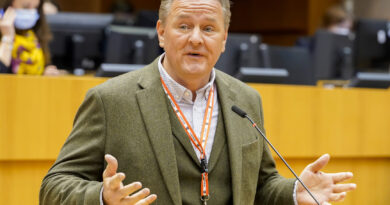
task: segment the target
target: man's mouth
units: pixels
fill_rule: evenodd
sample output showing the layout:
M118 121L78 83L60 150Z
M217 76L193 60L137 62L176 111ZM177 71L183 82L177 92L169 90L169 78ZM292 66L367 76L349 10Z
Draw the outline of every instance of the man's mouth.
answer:
M196 52L190 52L186 54L192 57L200 57L204 56L200 53Z

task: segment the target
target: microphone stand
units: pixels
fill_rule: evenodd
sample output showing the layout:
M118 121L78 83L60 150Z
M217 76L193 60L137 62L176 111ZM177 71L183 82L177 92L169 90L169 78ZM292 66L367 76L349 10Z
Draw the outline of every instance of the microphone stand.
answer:
M246 118L251 122L253 127L257 130L270 146L278 156L284 163L287 167L292 173L295 177L306 190L309 194L314 200L318 205L320 205L320 203L318 201L306 186L297 175L289 165L286 161L276 149L268 139L265 135L251 118L242 110L236 106L232 106L232 110L237 114L243 118Z

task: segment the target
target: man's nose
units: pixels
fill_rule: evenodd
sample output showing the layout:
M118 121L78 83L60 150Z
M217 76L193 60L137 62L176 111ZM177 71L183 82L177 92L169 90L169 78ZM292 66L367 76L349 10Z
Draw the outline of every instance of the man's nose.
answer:
M190 42L193 46L198 46L202 44L203 42L203 38L202 33L200 28L197 27L192 30L189 40Z

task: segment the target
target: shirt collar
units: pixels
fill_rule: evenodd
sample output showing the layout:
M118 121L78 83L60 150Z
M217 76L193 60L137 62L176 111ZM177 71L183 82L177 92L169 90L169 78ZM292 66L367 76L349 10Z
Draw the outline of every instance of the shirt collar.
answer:
M158 68L161 76L168 88L171 93L174 97L177 102L184 102L188 103L193 104L192 98L192 94L191 90L188 89L177 82L168 74L163 66L162 61L165 56L164 52L159 58L158 63ZM196 99L207 99L211 88L214 84L215 78L215 68L213 68L211 74L209 82L203 87L196 91L197 97L196 95Z

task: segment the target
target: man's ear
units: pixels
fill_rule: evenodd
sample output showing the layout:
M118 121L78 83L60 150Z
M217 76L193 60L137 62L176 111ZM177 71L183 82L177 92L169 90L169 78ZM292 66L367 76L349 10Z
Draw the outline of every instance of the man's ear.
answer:
M222 53L225 51L227 39L228 37L228 29L226 29L224 36L224 38L222 48Z
M159 46L162 48L164 48L164 39L165 27L162 22L161 20L158 20L156 25L157 35L158 33Z

